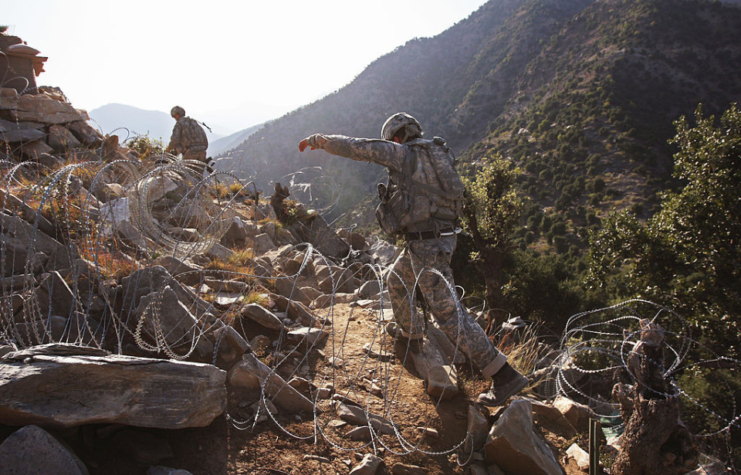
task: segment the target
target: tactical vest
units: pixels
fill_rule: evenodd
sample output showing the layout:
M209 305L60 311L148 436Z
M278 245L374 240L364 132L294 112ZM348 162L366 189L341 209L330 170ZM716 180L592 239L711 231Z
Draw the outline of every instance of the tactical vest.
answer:
M376 210L376 216L383 230L390 236L398 233L435 231L447 227L452 227L460 215L462 207L464 187L455 168L455 158L450 148L445 145L444 139L436 137L432 140L419 139L405 144L409 151L403 163L401 172L389 169L389 176L387 184L378 184L378 190L381 201ZM436 184L424 183L414 178L421 161L426 161L421 165Z

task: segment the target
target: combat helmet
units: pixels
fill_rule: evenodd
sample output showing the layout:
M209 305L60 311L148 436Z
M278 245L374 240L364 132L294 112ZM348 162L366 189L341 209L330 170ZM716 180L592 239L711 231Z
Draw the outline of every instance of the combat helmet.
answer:
M391 141L395 135L397 135L403 128L405 133L401 138L403 143L412 138L420 138L423 136L423 132L420 123L412 116L404 112L400 112L389 117L382 127L381 136L382 139Z
M173 117L173 118L177 115L183 117L185 116L185 112L183 108L179 106L176 106L171 109L171 117Z

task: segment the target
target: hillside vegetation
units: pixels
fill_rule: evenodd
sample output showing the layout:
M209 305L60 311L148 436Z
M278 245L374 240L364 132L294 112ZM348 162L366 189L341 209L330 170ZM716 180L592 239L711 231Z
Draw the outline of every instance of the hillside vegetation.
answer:
M327 97L293 112L266 126L220 160L221 168L255 180L266 190L274 180L291 184L293 193L345 227L356 224L370 232L377 232L371 211L375 204L375 185L385 173L381 167L334 157L317 150L300 156L295 144L315 131L376 138L386 117L402 109L418 118L429 135L443 135L460 155L462 173L472 178L484 164L500 156L519 169L518 190L524 201L519 229L514 230L517 246L524 251L513 267L520 276L523 267L544 274L533 283L512 282L506 309L535 318L548 311L562 318L608 297L584 294L582 285L589 234L598 229L607 211L625 208L644 220L658 210L657 192L682 184L671 178L673 149L667 142L674 134L673 121L684 115L691 115L700 102L708 114L720 113L741 96L741 9L726 4L695 1L663 0L614 0L595 2L587 0L492 0L467 18L434 38L415 39L373 62L352 83ZM525 287L542 287L545 280L554 289L543 303ZM473 244L462 241L458 261L466 260ZM560 303L556 309L550 302L556 297Z

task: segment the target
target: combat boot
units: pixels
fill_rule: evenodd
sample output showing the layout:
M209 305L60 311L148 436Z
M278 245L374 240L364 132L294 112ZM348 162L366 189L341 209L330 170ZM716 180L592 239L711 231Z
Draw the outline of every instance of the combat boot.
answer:
M490 389L486 392L479 395L477 402L487 406L499 406L503 404L512 396L518 393L528 385L529 379L523 375L506 363L496 374L492 376L492 383Z
M387 334L395 339L405 347L409 349L412 353L418 354L422 352L424 341L423 335L416 336L412 338L405 336L402 332L401 327L394 322L389 322L385 328Z

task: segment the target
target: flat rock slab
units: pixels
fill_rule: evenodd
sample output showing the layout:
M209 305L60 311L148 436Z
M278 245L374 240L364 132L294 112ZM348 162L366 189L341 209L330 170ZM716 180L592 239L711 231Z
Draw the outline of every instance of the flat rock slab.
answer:
M363 408L356 406L339 403L337 410L337 415L343 420L354 425L367 426L370 420L371 427L383 434L394 434L394 427L388 420L378 415L371 413L366 414Z
M293 343L299 343L304 342L309 345L319 344L329 336L329 333L319 328L302 327L288 332L287 339Z
M251 303L244 306L241 311L241 314L268 329L273 330L281 330L283 327L283 322L272 312L258 304L254 303Z
M84 120L88 119L68 103L56 101L44 95L24 95L19 97L17 108L17 117L18 121L23 121L40 122L50 124L58 124Z
M0 140L11 143L31 141L38 140L44 138L46 134L44 132L12 122L6 121L0 119Z
M212 365L205 364L123 356L73 356L35 355L22 362L0 362L0 424L21 425L35 424L56 427L72 427L86 424L115 423L141 427L172 429L207 426L226 409L226 373Z

